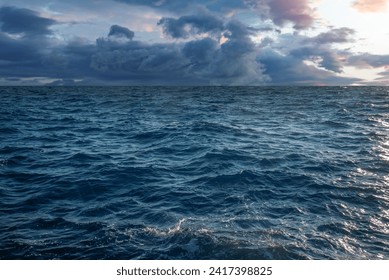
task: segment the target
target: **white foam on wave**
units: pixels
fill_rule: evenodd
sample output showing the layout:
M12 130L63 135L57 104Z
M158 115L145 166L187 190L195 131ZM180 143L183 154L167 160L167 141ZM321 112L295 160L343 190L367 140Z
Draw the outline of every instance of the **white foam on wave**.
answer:
M162 229L155 227L145 227L144 232L152 234L156 236L169 236L181 233L184 231L201 234L208 234L212 232L212 230L204 227L199 228L194 230L188 227L184 227L183 225L188 222L192 220L192 221L196 221L196 219L192 218L188 217L190 218L183 218L178 221L174 226L166 229Z
M182 224L187 220L184 218L182 219L180 219L173 227L166 229L162 229L154 227L146 227L144 230L145 232L150 233L157 236L163 236L172 235L178 233L182 231Z

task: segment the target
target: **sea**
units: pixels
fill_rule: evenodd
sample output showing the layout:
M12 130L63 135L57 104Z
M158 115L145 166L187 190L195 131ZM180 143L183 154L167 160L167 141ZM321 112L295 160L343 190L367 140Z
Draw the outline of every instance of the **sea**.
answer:
M389 87L0 87L0 259L38 260L59 259L181 260L232 259L248 260L331 259L389 259Z

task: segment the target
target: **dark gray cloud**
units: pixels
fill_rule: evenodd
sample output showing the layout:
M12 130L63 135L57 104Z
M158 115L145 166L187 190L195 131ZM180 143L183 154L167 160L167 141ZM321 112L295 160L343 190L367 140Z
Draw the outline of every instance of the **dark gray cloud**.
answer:
M353 38L354 30L346 28L341 28L337 29L330 29L330 30L319 34L313 37L309 37L297 34L298 33L292 35L288 34L279 36L278 43L268 45L265 47L271 47L275 49L281 50L284 55L298 60L299 61L309 61L321 68L336 73L341 73L346 65L347 59L351 54L348 50L336 49L332 45L336 43L346 43L353 42ZM344 34L346 38L340 38L340 34Z
M196 15L189 15L176 18L163 18L159 22L165 33L174 38L184 38L190 40L183 42L176 42L160 44L147 44L137 41L119 42L101 38L97 40L97 51L92 56L91 67L103 75L108 75L112 79L129 79L138 81L142 79L147 80L152 83L209 84L217 85L244 84L262 84L270 78L263 74L262 65L256 61L258 50L250 37L257 31L235 20L225 22L217 16L204 12ZM219 42L223 35L225 39L223 43Z
M375 79L375 82L379 84L383 84L381 85L386 86L389 84L389 71L387 71L389 70L378 73L378 75L379 77Z
M134 36L134 32L129 29L128 28L117 25L112 25L109 32L108 36L110 37L110 36L122 38L126 38L130 40L132 40Z
M306 65L301 58L294 56L284 56L277 52L270 49L268 49L263 52L259 58L265 69L265 74L268 74L272 79L270 84L281 85L318 85L322 84L331 85L345 85L355 83L360 81L359 79L339 77L330 72L320 69L310 65Z
M263 73L263 67L256 59L259 50L249 37L252 33L252 29L235 20L226 24L224 35L228 40L224 43L220 45L217 41L209 38L190 42L185 44L184 52L191 60L191 69L194 74L204 78L211 77L210 84L229 84L238 85L263 84L271 79ZM198 52L189 52L188 49L198 48Z
M219 48L218 42L213 39L209 38L204 39L191 41L186 43L183 48L182 51L184 55L191 63L191 67L195 67L198 69L200 69L209 64L209 63L213 58L214 55Z
M39 77L52 79L60 77L64 79L71 78L78 79L82 79L88 76L94 75L90 68L90 57L95 51L96 46L86 44L73 40L64 45L56 45L47 38L40 36L35 36L9 37L6 33L0 33L0 60L3 67L0 67L0 77L7 78L28 78Z
M32 10L13 7L0 7L0 30L6 33L13 34L19 34L27 36L38 35L47 35L53 33L49 28L57 22L52 19L46 18L39 16L39 14Z
M246 0L215 0L211 1L207 0L116 0L114 1L126 3L132 5L136 5L152 7L152 8L166 10L175 13L192 12L194 8L201 7L205 8L210 11L217 12L227 12L233 9L238 9L247 8Z
M168 9L174 11L181 10L184 8L192 6L197 3L206 5L209 1L205 1L199 0L198 1L192 0L183 1L169 0L116 0L117 2L121 2L126 3L132 5L148 6L156 8L164 9Z
M143 77L151 80L160 76L173 77L178 75L181 76L185 65L185 61L180 51L179 45L171 44L158 44L148 45L137 41L133 41L123 44L100 38L97 42L97 47L96 51L91 58L91 67L104 75L108 75L112 78L125 78L130 79L134 78L138 79Z
M50 19L39 16L35 11L13 7L0 7L0 60L3 67L0 67L0 77L7 78L27 78L40 76L47 77L51 75L50 71L42 66L42 54L46 51L51 42L48 37L52 32L49 28L57 22Z
M163 27L163 32L171 37L176 39L181 38L188 38L192 36L207 34L212 37L220 39L221 36L231 39L235 38L238 39L248 39L248 36L253 35L260 31L265 31L274 30L269 28L259 29L247 26L236 20L224 20L216 15L208 13L198 13L200 14L183 16L176 18L162 18L157 24Z
M174 38L187 38L192 35L205 33L209 32L213 33L217 32L220 33L224 28L224 24L222 20L216 16L206 13L208 14L203 14L183 16L177 19L173 18L162 18L158 23L158 25L162 26L164 33Z
M0 36L0 55L4 58L8 57L9 67L0 69L0 76L5 77L45 77L57 80L53 83L58 85L71 84L76 80L83 80L82 84L115 84L196 85L257 85L269 83L274 84L307 84L320 82L334 84L345 84L353 80L337 78L329 72L305 65L302 60L314 55L331 56L323 51L318 52L313 49L292 49L288 55L282 55L272 50L275 47L271 40L263 50L254 44L250 38L254 30L237 21L225 23L223 33L227 39L222 45L217 38L210 37L194 39L179 43L147 44L139 41L127 40L123 41L106 38L99 38L94 45L80 40L73 40L62 46L55 46L40 52L39 43L27 38L19 39L13 39L4 35ZM322 66L337 71L335 60L324 59ZM18 57L19 50L26 55Z
M5 61L12 62L16 62L26 60L30 60L35 58L37 53L38 42L34 42L30 40L29 41L25 40L16 40L4 33L0 33L0 60Z
M350 56L348 60L348 64L361 68L376 68L385 66L389 67L389 55L375 55L367 53L362 54Z
M0 33L0 63L1 61L0 74L0 78L27 78L39 76L44 77L51 74L42 66L41 62L42 44L45 40L40 40L40 37L32 36L26 36L16 39L5 33Z
M373 56L368 54L352 55L348 52L334 49L333 44L352 42L354 31L347 28L333 29L310 38L298 32L294 34L277 34L277 39L267 37L274 27L269 20L266 24L272 25L265 28L253 28L242 22L214 11L221 11L220 4L225 1L124 1L132 4L147 5L168 10L178 10L206 4L206 9L199 7L194 15L188 8L183 16L165 17L156 22L168 37L181 40L167 40L163 43L148 43L136 40L134 32L124 26L112 25L106 36L92 42L79 38L58 42L50 29L57 22L40 16L34 11L10 7L1 7L0 28L0 77L8 82L21 81L25 78L43 77L54 85L86 84L165 85L250 85L273 84L349 84L360 80L337 77L345 65L365 65L362 67L377 67L389 65L389 58L384 56ZM255 10L259 8L258 3L271 8L268 0L231 1L229 8L236 7L241 8L243 4ZM299 29L309 25L309 21L301 21L297 27L300 17L293 18L285 16L285 21L278 21L280 25L291 22ZM32 25L13 21L8 18L12 14ZM297 5L275 0L275 5L287 5L291 9ZM265 9L276 23L276 15ZM261 42L253 42L253 37L262 38ZM303 5L306 1L296 1ZM314 62L314 66L306 61Z
M340 59L336 51L328 48L304 47L300 47L302 48L295 49L290 52L289 55L298 58L302 60L309 60L317 63L321 67L325 68L327 70L339 73L341 74L344 63L344 61Z
M95 54L97 49L96 45L86 43L80 40L72 40L65 45L53 47L50 52L46 51L40 54L40 68L43 70L49 71L48 77L54 78L71 79L82 79L94 76L97 74L90 66L91 61L91 57Z
M148 44L137 41L130 41L126 43L115 42L104 38L97 39L97 52L92 56L91 67L103 75L108 75L113 79L146 80L151 83L160 84L210 84L214 85L249 84L261 84L270 78L262 73L262 66L256 60L257 50L249 37L251 30L239 22L230 22L225 25L225 33L228 39L224 44L220 44L217 39L213 38L194 39L189 41L180 43ZM196 29L200 33L205 31L202 29Z
M355 35L355 30L354 30L350 28L342 27L344 28L336 28L329 30L331 31L321 33L318 35L314 37L309 39L309 41L314 42L318 44L323 44L344 43L354 42L353 36Z

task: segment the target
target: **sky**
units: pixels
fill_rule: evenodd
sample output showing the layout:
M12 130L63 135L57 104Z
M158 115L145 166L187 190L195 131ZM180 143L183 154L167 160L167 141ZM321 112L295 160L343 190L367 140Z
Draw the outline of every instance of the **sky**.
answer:
M10 0L0 0L0 85L232 85L389 85L389 0L183 0Z

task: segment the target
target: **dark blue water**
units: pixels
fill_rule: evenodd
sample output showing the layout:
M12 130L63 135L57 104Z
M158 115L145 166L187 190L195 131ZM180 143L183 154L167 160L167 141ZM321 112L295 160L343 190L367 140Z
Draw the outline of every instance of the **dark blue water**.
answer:
M39 87L1 87L0 96L0 259L389 259L389 87L274 87L89 87L61 88Z

